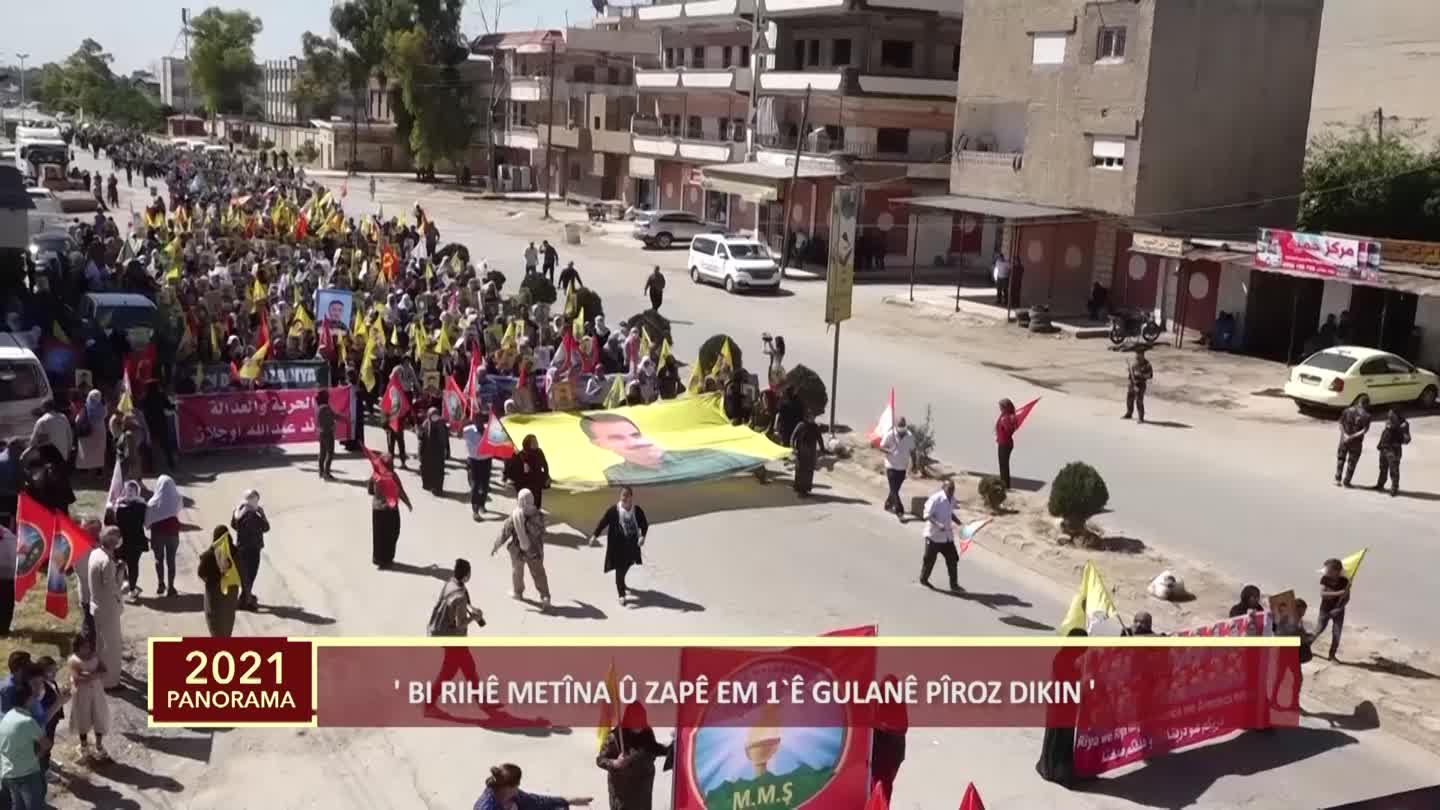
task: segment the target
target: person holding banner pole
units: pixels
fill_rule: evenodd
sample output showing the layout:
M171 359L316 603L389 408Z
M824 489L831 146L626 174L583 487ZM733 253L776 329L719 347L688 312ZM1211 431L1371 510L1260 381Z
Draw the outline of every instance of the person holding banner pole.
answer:
M483 520L489 495L493 464L493 459L481 449L482 442L488 423L488 414L476 407L471 423L464 428L463 435L467 451L467 469L470 491L470 502L473 518L476 522Z
M1046 781L1059 784L1068 788L1076 781L1074 755L1076 716L1077 708L1073 705L1056 704L1047 708L1047 727L1044 733L1041 753L1035 767L1040 777ZM1081 661L1086 651L1084 647L1066 647L1058 650L1052 665L1052 680L1057 683L1079 682L1082 673ZM1084 629L1074 628L1068 633L1068 637L1085 637L1089 634Z

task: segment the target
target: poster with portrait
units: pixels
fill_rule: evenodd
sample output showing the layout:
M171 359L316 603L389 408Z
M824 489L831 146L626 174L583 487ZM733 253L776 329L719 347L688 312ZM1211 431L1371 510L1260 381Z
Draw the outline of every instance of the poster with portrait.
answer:
M348 290L332 288L318 290L317 297L317 303L320 317L329 323L331 329L348 331L352 322L353 308L353 293Z

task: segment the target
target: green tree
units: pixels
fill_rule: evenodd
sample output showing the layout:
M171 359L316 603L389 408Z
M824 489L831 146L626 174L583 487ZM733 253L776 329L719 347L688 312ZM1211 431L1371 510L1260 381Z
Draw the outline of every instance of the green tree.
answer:
M191 50L191 71L194 82L201 93L207 110L213 115L221 112L240 113L244 110L246 90L259 81L261 72L254 55L254 40L264 27L260 19L243 10L229 11L211 6L192 19L190 24L194 43Z
M1330 231L1377 237L1430 240L1440 237L1440 145L1425 151L1413 132L1386 133L1382 139L1366 127L1325 133L1313 139L1307 152L1304 174L1304 192L1300 205L1300 228L1309 231Z
M302 64L295 81L293 93L297 105L304 110L304 114L318 118L327 119L335 112L342 90L349 91L351 86L345 54L336 40L321 37L307 31L302 36Z
M454 164L463 156L475 127L475 117L458 70L467 53L463 45L458 45L458 2L453 34L445 34L419 24L407 31L392 32L387 39L386 72L398 85L401 101L409 117L407 139L409 150L418 165L427 166L443 161Z
M160 118L158 103L134 82L127 78L115 75L110 68L112 58L97 41L87 38L64 62L44 64L39 71L35 98L50 111L78 113L126 126L148 128L157 124Z
M385 93L386 79L384 68L386 53L386 37L393 31L406 30L414 24L414 7L409 0L349 0L331 8L331 23L341 40L350 46L341 53L352 98L352 121L357 121L363 116L368 123L370 106L367 98L370 80L373 76ZM356 138L352 137L351 162L355 162ZM352 122L352 136L356 124Z

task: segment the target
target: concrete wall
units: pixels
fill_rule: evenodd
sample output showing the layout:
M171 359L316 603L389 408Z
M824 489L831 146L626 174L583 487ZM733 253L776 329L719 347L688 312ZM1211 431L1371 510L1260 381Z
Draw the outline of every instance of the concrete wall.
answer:
M1149 70L1148 97L1141 140L1136 206L1143 212L1166 212L1227 205L1241 201L1293 196L1300 189L1324 0L1157 0ZM1178 229L1244 235L1263 223L1286 228L1294 222L1297 201L1289 199L1254 207L1229 208L1163 218L1158 224Z
M1440 370L1440 298L1429 296L1421 296L1418 301L1415 323L1421 331L1421 342L1418 356L1414 358L1419 366L1433 370Z

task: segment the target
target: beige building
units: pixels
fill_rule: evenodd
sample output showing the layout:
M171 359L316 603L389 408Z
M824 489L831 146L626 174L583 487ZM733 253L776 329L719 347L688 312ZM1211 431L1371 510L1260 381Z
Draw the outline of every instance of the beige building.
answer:
M304 111L298 109L294 94L294 86L303 61L294 56L279 60L268 60L262 64L261 101L264 122L281 124L294 124L304 119Z

